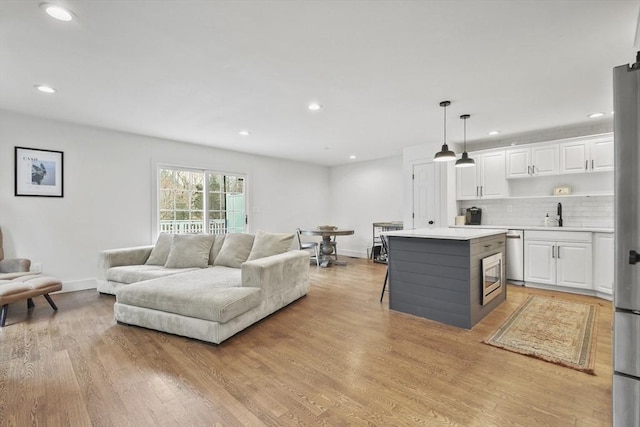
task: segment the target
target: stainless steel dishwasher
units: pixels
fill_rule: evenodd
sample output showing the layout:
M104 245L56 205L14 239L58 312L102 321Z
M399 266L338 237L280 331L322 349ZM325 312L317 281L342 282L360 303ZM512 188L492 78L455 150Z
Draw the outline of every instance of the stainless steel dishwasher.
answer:
M524 230L508 230L506 237L506 251L507 255L506 272L506 276L507 280L511 280L513 282L521 282L519 283L513 283L521 285L524 283Z

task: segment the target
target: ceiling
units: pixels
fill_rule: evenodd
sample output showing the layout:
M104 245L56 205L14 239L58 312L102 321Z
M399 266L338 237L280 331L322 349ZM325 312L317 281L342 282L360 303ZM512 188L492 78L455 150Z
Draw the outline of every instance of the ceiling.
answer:
M470 144L488 138L487 132L500 129L502 138L538 130L587 123L590 112L606 112L605 120L612 120L612 67L633 61L639 1L515 1L511 0L383 1L259 1L167 0L107 1L51 0L72 10L78 19L67 23L51 19L39 8L40 0L0 0L0 108L37 116L115 130L324 165L337 165L355 161L368 160L400 154L404 147L443 140L443 111L438 102L449 99L447 141L458 144L463 138L461 114L468 113L467 138ZM58 90L49 96L33 89L35 84L49 84ZM313 100L324 107L316 112L306 109ZM250 130L251 136L240 136L239 130Z

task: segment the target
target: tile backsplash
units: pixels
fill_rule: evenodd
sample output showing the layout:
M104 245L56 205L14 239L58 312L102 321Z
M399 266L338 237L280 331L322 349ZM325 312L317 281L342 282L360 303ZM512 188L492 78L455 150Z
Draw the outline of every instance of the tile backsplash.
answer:
M470 207L477 207L482 209L482 225L498 225L544 226L544 220L547 213L552 220L556 219L557 203L562 203L563 221L564 227L614 228L614 196L554 197L546 197L507 199L497 199L493 200L487 199L467 201L458 201L458 213Z

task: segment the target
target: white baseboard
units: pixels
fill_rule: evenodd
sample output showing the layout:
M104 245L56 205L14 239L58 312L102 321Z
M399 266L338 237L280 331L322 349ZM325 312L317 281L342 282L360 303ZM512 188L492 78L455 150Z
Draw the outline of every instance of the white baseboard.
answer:
M367 253L365 252L350 250L339 249L338 252L338 257L343 256L351 257L356 258L362 258L366 259L367 257Z
M54 293L63 293L91 289L96 289L96 284L95 277L91 279L87 279L70 281L64 281L62 290Z

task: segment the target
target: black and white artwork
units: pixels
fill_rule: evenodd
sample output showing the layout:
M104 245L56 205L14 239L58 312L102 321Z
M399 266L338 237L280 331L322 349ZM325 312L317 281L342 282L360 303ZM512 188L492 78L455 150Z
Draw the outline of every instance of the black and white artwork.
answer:
M24 196L63 197L63 152L50 150L28 148L24 147L15 147L15 196Z

